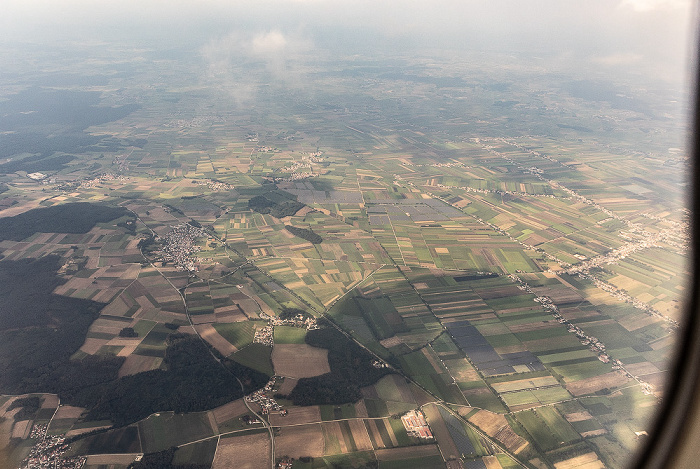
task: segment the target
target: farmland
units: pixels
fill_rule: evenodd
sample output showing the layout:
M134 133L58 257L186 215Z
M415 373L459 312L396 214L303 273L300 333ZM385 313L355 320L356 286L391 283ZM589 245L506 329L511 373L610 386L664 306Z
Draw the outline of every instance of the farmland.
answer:
M26 137L35 126L3 127L26 88L7 79L0 97L2 139L25 138L22 151L3 146L0 165L0 335L3 339L0 380L0 456L20 466L46 436L68 438L63 458L85 458L87 467L126 466L141 456L209 467L268 467L288 460L294 468L367 467L405 468L459 467L624 467L663 396L686 290L688 221L680 182L667 168L685 169L686 159L676 134L681 125L669 102L682 99L670 91L641 93L633 83L617 83L618 94L658 107L661 119L633 109L593 106L565 86L550 88L558 76L536 73L517 57L507 69L484 57L441 59L419 56L401 57L389 68L373 57L302 58L313 93L286 89L252 63L241 65L255 80L271 80L251 105L219 92L191 61L172 60L165 56L113 69L109 61L68 65L48 56L52 70L102 77L90 88L41 86L36 108L17 111L28 122L50 111L50 103L84 99L86 120L97 107L105 114L64 136ZM428 435L405 426L401 417L412 410L425 417ZM85 46L99 58L110 52Z

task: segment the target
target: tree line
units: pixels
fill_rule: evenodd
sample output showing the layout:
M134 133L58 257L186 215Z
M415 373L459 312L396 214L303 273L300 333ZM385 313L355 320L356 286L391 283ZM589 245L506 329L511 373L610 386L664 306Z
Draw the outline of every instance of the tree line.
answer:
M382 377L391 371L386 368L377 368L372 365L374 356L340 332L328 324L326 320L320 320L321 329L307 331L305 342L312 346L327 349L331 372L316 377L306 378L301 378L288 397L297 405L305 406L327 404L339 404L355 402L361 398L360 388L374 383Z

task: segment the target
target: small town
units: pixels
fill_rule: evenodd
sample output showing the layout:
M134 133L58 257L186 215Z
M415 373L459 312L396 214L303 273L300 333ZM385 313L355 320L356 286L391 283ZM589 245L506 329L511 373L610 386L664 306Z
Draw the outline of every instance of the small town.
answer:
M273 376L264 388L245 396L245 401L252 403L256 403L260 406L262 415L267 415L274 411L279 413L282 417L287 415L287 410L282 408L282 406L273 398L266 395L271 392L272 392L277 378ZM248 424L259 423L252 419L249 419Z
M304 328L311 330L318 329L319 327L315 318L308 316L306 316L300 313L291 318L283 319L261 312L259 315L261 319L268 321L268 325L255 331L255 335L253 341L255 343L260 343L269 346L274 346L274 326L286 326Z
M22 469L80 469L85 465L86 457L68 458L63 457L68 448L63 435L46 435L47 428L48 424L34 425L30 434L30 438L35 438L40 440L31 448L28 458L24 460L21 466Z
M197 271L196 260L194 254L202 249L197 244L197 239L208 236L204 229L185 223L174 226L164 237L157 239L162 242L161 254L164 262L172 261L176 266L178 270L186 270L192 272Z
M303 328L310 330L319 329L316 319L312 317L304 315L300 313L291 318L283 319L275 316L271 316L263 312L262 311L259 315L261 319L268 321L268 324L275 326L289 326Z
M255 334L254 336L253 343L259 343L268 346L272 347L274 344L274 338L273 340L274 327L270 325L265 326L265 327L255 330Z
M210 190L214 192L223 192L233 190L234 186L230 184L216 180L210 179L205 180L193 180L192 182L199 186L206 186Z

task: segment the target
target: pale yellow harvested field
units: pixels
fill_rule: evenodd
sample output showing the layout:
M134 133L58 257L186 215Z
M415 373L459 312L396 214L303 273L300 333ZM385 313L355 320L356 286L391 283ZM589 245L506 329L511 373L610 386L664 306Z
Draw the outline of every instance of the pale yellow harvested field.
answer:
M180 326L177 330L177 333L189 334L193 335L197 333L196 332L193 326L187 325L182 325L184 326Z
M80 348L80 350L88 354L93 355L97 353L97 352L102 346L107 344L108 340L104 339L86 338L84 344Z
M195 325L195 330L198 332L200 336L210 344L225 357L237 351L237 348L234 346L218 333L214 327L210 324Z
M381 340L380 342L383 347L388 348L398 345L400 345L402 342L401 338L397 336L394 336L389 338Z
M592 430L590 431L585 432L581 432L581 436L585 438L593 436L599 436L607 433L607 430L603 428L603 429Z
M274 426L279 426L314 423L319 422L322 420L319 406L310 406L306 407L292 407L288 408L288 415L284 416L274 413L269 416L270 423Z
M162 362L162 358L158 357L151 357L131 354L127 357L121 367L118 373L119 377L136 374L140 372L153 370L158 368Z
M380 449L375 451L375 455L379 461L393 461L412 458L425 457L441 454L437 446L433 444L431 445L425 445L386 449Z
M127 357L131 355L136 349L138 346L139 343L136 343L124 346L123 347L117 354L117 356L123 357ZM113 345L110 340L110 342L106 345Z
M250 411L246 407L242 398L216 408L211 411L217 423L220 424L245 413Z
M660 371L655 365L650 362L641 362L628 365L625 365L626 370L630 372L634 376L641 376L650 374L659 373Z
M528 379L516 380L500 383L495 383L491 386L499 393L511 391L515 391L553 385L557 385L558 381L553 376L547 376L543 377L539 377Z
M560 327L559 323L547 321L541 321L539 322L535 322L522 324L518 324L509 326L510 331L514 333L520 333L547 329L556 327Z
M486 456L482 458L482 460L487 469L502 469L502 467L496 456Z
M581 411L583 412L578 412L566 414L564 415L565 419L569 422L577 422L591 419L593 418L591 414L587 411Z
M94 323L90 328L90 332L97 333L103 333L117 335L121 330L124 326L119 327L94 325Z
M598 458L597 453L591 452L583 455L579 456L563 461L554 464L556 469L603 469L605 466Z
M440 447L443 457L448 460L460 458L460 453L453 441L451 437L448 429L436 405L430 404L423 407L424 413L436 440L440 442Z
M508 424L505 416L484 410L480 410L468 420L478 427L488 435L495 438L505 445L508 450L516 454L524 450L529 444L525 439L516 434Z
M57 395L53 394L46 394L42 396L45 398L44 399L42 403L41 408L56 408L59 404L59 399Z
M497 353L501 355L511 353L525 352L528 349L522 344L516 344L514 345L507 346L501 347L495 347L494 349Z
M282 428L279 433L275 438L275 451L277 455L285 455L294 458L298 458L303 456L320 457L324 455L324 440L323 431L320 424L311 424L289 428Z
M614 371L598 376L567 383L566 388L575 396L592 393L607 388L612 388L626 384L631 379L628 378L620 372Z
M76 429L71 430L66 433L66 437L70 437L90 432L95 430L108 428L111 426L108 425L104 426L88 427L84 428Z
M223 438L220 439L212 465L212 469L257 469L270 467L270 442L268 433L255 433L257 434Z
M331 372L327 357L328 353L326 349L317 348L306 344L279 344L274 346L272 354L272 359L275 370L277 374L287 377L299 378L316 376Z
M145 336L145 334L141 337L129 338L117 337L110 339L107 345L114 346L137 347Z
M109 466L118 465L127 466L133 462L139 454L105 454L91 455L87 456L86 466Z
M78 407L70 406L64 406L59 407L55 415L54 419L61 419L76 418L80 417L85 410L86 409Z
M107 318L101 316L93 322L91 326L91 330L95 327L99 327L101 332L105 332L109 330L116 331L117 333L125 326L124 322Z
M104 288L106 289L101 289L99 293L92 298L92 300L98 302L107 303L120 291L115 288Z

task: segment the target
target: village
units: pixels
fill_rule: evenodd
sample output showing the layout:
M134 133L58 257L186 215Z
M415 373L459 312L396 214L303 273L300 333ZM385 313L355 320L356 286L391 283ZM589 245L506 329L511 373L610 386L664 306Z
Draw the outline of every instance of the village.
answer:
M273 376L268 382L265 387L250 394L245 396L246 402L258 404L260 406L262 415L268 415L272 412L277 412L282 416L287 416L287 410L282 408L282 406L273 398L268 396L267 393L271 393L273 391L277 377ZM247 417L249 419L243 419L249 425L260 423L259 419Z
M197 271L195 253L201 250L201 247L196 244L198 238L207 237L207 233L203 228L193 226L187 223L174 226L164 237L155 239L162 242L162 246L161 251L163 262L172 261L176 266L178 270L186 270L192 272Z
M536 296L535 301L541 304L544 309L550 312L557 321L566 326L568 331L573 334L578 338L582 345L588 346L591 351L596 354L599 360L604 363L608 363L612 362L612 369L624 373L627 377L635 380L640 384L642 392L647 395L653 394L654 389L652 385L631 374L630 372L626 370L622 361L611 357L606 352L606 346L594 336L587 335L581 328L571 323L561 315L557 307L549 297L537 295L530 286L516 275L510 274L509 278L518 284L518 288Z
M86 457L68 458L63 457L68 448L63 435L47 435L48 424L40 424L33 427L29 437L38 440L35 445L31 448L28 458L24 460L21 466L22 469L80 469L85 465Z
M274 326L287 326L303 328L310 330L318 329L319 327L315 318L299 313L293 317L284 319L275 316L271 316L266 313L262 312L259 315L260 318L268 322L268 325L255 331L253 342L273 347L274 343L273 335L274 333Z

